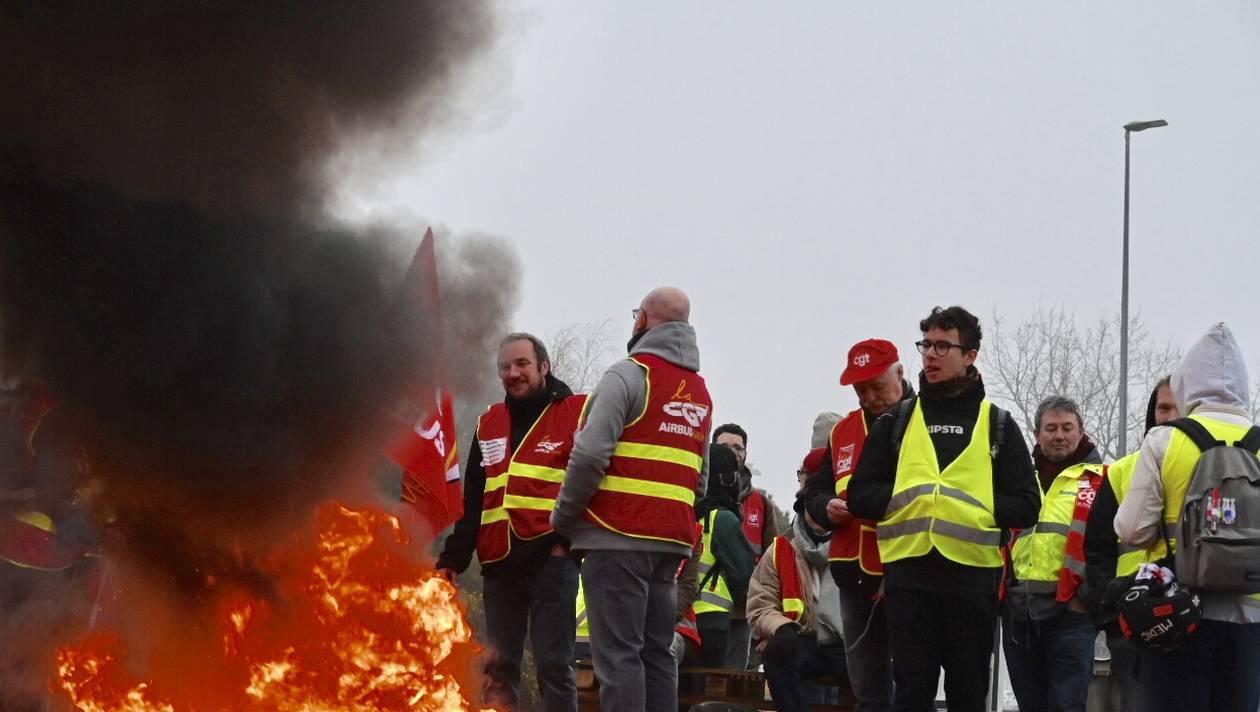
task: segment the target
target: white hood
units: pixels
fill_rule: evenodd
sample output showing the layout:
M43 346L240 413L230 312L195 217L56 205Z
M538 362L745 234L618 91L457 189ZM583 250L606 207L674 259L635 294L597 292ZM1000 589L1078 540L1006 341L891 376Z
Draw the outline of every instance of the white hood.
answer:
M1235 410L1247 408L1250 391L1247 371L1242 352L1231 331L1223 322L1218 322L1210 328L1206 334L1187 351L1181 362L1172 373L1170 383L1172 394L1182 416L1187 415L1204 406L1224 407Z

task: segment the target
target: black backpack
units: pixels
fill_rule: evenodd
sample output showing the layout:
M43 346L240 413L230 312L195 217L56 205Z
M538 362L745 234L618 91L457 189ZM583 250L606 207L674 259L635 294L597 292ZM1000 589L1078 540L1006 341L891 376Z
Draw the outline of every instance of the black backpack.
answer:
M1202 453L1193 470L1176 526L1175 570L1179 581L1185 586L1204 593L1242 595L1260 593L1260 461L1256 454L1260 447L1260 427L1252 426L1242 438L1233 444L1216 440L1202 424L1192 419L1183 418L1168 423L1189 437Z

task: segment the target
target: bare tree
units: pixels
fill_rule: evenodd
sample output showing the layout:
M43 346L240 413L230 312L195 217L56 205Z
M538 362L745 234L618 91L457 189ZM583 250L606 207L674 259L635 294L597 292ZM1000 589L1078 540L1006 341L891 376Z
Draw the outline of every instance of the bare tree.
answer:
M617 353L615 345L615 328L611 319L568 324L550 335L548 346L550 351L552 371L556 377L568 384L574 392L588 392L595 387L603 373L615 358Z
M1260 420L1260 376L1252 376L1253 380L1252 388L1249 400L1248 411L1250 418L1253 422ZM1255 369L1251 373L1256 374Z
M989 394L1023 421L1026 435L1032 436L1036 406L1051 394L1072 397L1081 408L1084 428L1106 460L1123 456L1119 450L1119 316L1103 317L1086 326L1061 307L1038 307L1030 317L1011 328L995 313L989 347L983 351ZM1180 349L1171 343L1155 343L1139 314L1129 320L1129 398L1127 430L1129 443L1136 444L1143 434L1148 390L1180 361Z

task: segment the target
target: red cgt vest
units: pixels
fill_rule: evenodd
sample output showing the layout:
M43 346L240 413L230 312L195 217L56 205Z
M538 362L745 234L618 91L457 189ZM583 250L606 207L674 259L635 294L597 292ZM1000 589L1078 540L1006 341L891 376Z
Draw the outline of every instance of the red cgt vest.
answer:
M762 553L762 547L763 531L765 527L765 519L767 515L767 508L765 498L760 492L754 490L741 502L741 510L743 517L743 531L754 552L759 557Z
M863 572L873 575L882 575L882 565L879 553L874 521L853 518L836 527L832 536L828 557L830 561L858 561ZM847 500L848 485L861 454L867 434L866 424L863 412L860 408L851 412L833 427L830 438L833 471L837 496Z
M599 489L589 502L585 515L586 519L599 527L630 537L660 540L691 546L695 528L694 499L711 423L712 403L703 378L696 372L681 368L653 355L639 354L630 359L646 371L647 389L644 411L625 427L615 447Z
M574 395L551 403L545 408L514 452L509 452L511 429L509 413L504 403L495 403L478 420L477 433L486 479L482 503L481 523L476 546L479 561L484 564L504 559L510 553L511 535L523 540L534 539L552 532L549 519L561 486L586 395Z

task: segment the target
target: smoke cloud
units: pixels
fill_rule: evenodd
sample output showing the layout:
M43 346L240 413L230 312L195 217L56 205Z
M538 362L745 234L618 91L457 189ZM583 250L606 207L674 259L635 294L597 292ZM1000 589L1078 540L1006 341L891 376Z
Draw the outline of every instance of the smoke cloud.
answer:
M2 3L0 9L0 256L0 368L5 379L46 384L82 462L33 483L16 474L0 490L36 486L79 493L97 512L115 515L129 552L169 572L177 586L196 587L206 561L250 580L247 551L370 463L388 433L391 404L432 372L434 325L398 319L399 282L422 232L339 226L323 212L333 158L353 142L408 146L451 125L453 98L473 63L496 43L496 19L483 3L394 1L362 3L252 2ZM455 385L471 387L484 364L516 300L517 258L501 239L476 235L442 247L439 259Z

